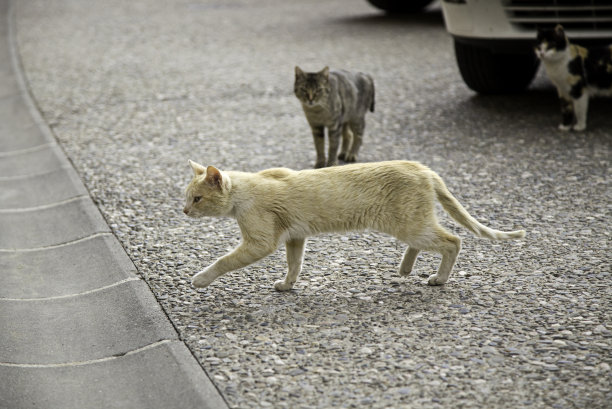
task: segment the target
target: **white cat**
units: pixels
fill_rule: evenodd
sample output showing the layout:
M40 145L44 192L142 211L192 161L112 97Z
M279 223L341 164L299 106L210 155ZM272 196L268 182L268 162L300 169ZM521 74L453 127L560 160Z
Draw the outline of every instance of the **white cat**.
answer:
M288 271L284 280L277 281L274 286L277 291L291 290L301 270L306 237L320 233L371 229L390 234L409 245L399 268L400 275L410 275L419 250L431 250L439 253L443 256L437 274L431 275L428 281L429 285L440 285L446 282L460 250L460 239L448 232L438 224L434 210L435 200L439 201L452 218L476 235L497 240L522 238L526 234L523 230L504 232L491 229L476 221L449 192L441 178L429 168L416 162L398 161L358 164L312 170L295 171L282 168L270 169L255 173L221 171L212 166L205 167L189 160L194 176L186 190L186 202L184 213L190 217L227 216L237 219L242 235L242 242L237 248L194 276L192 282L195 287L205 287L221 275L246 266L274 252L281 243L285 243L288 263Z

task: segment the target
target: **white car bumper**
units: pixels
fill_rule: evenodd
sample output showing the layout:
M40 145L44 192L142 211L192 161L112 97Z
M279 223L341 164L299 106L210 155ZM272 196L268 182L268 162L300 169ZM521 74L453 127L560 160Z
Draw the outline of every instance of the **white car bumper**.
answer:
M441 0L445 22L448 32L454 36L462 39L487 40L531 40L535 39L537 27L553 26L560 23L564 26L569 37L577 39L612 39L612 0L602 0L595 2L582 0L566 1L560 6L556 0L542 0L538 1L520 0Z

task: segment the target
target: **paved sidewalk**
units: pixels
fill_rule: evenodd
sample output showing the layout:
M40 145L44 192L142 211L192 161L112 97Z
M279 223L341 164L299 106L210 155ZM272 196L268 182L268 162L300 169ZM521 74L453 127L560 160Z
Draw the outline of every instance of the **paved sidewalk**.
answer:
M59 147L30 99L16 58L9 1L0 0L0 281L0 408L183 408L227 408L226 404L205 373L180 339L146 284L136 273L134 266L100 214L72 166Z

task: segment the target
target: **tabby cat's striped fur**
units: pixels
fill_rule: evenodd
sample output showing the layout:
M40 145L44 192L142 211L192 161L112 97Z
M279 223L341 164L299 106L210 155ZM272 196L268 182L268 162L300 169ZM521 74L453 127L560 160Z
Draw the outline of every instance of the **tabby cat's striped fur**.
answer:
M361 145L365 126L365 115L368 110L374 112L374 83L372 77L363 73L355 73L343 70L330 71L327 66L321 72L307 73L296 67L294 90L296 96L300 101L313 135L317 156L315 168L336 165L340 138L342 135L342 147L338 159L348 162L355 162ZM325 155L325 146L324 131L327 127L329 143L327 161Z

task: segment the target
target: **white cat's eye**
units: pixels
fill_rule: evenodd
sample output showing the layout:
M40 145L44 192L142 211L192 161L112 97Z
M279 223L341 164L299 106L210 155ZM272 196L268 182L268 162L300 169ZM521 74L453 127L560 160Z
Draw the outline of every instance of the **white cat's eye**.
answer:
M198 203L202 198L202 196L197 196L193 198L193 202L196 203Z

